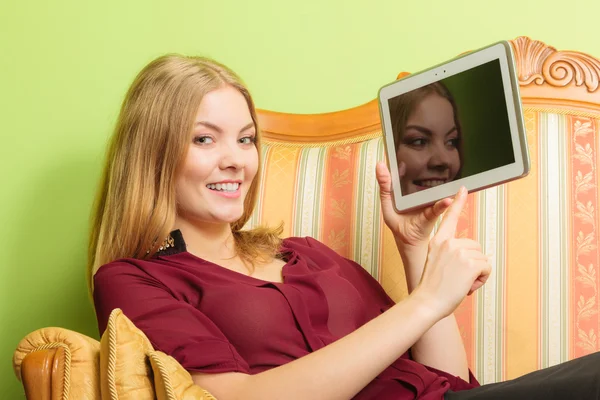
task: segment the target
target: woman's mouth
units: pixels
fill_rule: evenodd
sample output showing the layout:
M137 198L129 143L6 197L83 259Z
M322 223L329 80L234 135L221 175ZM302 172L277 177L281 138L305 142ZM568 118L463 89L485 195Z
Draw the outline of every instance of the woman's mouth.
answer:
M239 189L240 185L239 183L218 183L214 184L209 184L205 186L210 189L216 191L230 193L234 193Z
M220 183L207 184L206 186L211 192L218 196L222 198L235 199L239 198L241 195L241 182L224 182Z

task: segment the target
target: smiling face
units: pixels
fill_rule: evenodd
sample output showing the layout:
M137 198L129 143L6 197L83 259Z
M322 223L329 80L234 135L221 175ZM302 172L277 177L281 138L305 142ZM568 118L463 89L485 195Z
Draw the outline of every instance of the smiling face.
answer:
M258 169L259 162L257 149L255 145L256 129L246 100L240 92L231 86L224 86L205 95L200 104L189 139L189 148L176 182L177 220L185 220L190 223L230 224L240 219L244 212L244 201Z
M402 176L400 180L403 195L427 189L451 181L456 177L461 166L459 147L460 136L459 129L456 125L453 107L449 100L436 93L430 93L419 102L407 118L397 151L398 166Z

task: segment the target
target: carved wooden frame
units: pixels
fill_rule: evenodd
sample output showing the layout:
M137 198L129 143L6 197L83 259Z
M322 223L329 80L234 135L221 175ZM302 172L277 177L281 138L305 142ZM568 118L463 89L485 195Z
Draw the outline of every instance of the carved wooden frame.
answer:
M567 110L600 116L600 60L586 54L575 51L560 51L542 42L522 36L510 41L515 54L522 101L525 106L554 110ZM375 99L360 106L340 111L318 114L301 114L283 113L266 110L257 110L264 139L271 142L312 143L312 144L344 140L358 140L362 137L381 128L377 100ZM408 74L402 72L399 77Z

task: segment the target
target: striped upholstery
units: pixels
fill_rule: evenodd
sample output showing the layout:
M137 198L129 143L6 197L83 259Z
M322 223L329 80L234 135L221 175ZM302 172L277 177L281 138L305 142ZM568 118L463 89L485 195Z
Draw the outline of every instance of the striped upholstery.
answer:
M383 228L375 172L376 162L383 159L383 143L379 132L358 143L318 146L307 146L272 144L266 143L263 147L264 163L261 192L261 198L250 224L263 223L274 225L284 221L284 236L310 236L318 239L344 256L357 261L377 279L380 275L382 252L379 245Z
M596 168L600 135L600 119L527 109L525 117L532 165L529 177L470 195L459 224L458 235L478 240L486 253L492 255L494 273L483 289L462 304L456 314L467 349L470 364L479 381L486 383L507 379L592 352L599 348L598 339L600 324L598 290L600 275L596 271L599 261L597 225L598 191ZM319 145L266 142L263 147L264 165L260 201L254 216L247 225L285 223L285 236L312 236L359 263L382 283L387 292L397 301L407 294L401 262L390 233L382 221L374 171L376 162L384 158L381 132L374 132L350 143L331 143Z

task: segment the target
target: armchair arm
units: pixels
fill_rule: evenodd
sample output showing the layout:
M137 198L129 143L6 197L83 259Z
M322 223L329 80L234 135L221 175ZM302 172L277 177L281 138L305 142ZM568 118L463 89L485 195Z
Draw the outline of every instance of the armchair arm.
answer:
M20 342L13 356L13 368L17 377L23 384L27 400L66 400L71 399L100 400L99 366L100 345L98 341L76 332L61 328L51 328L40 329L29 334Z

